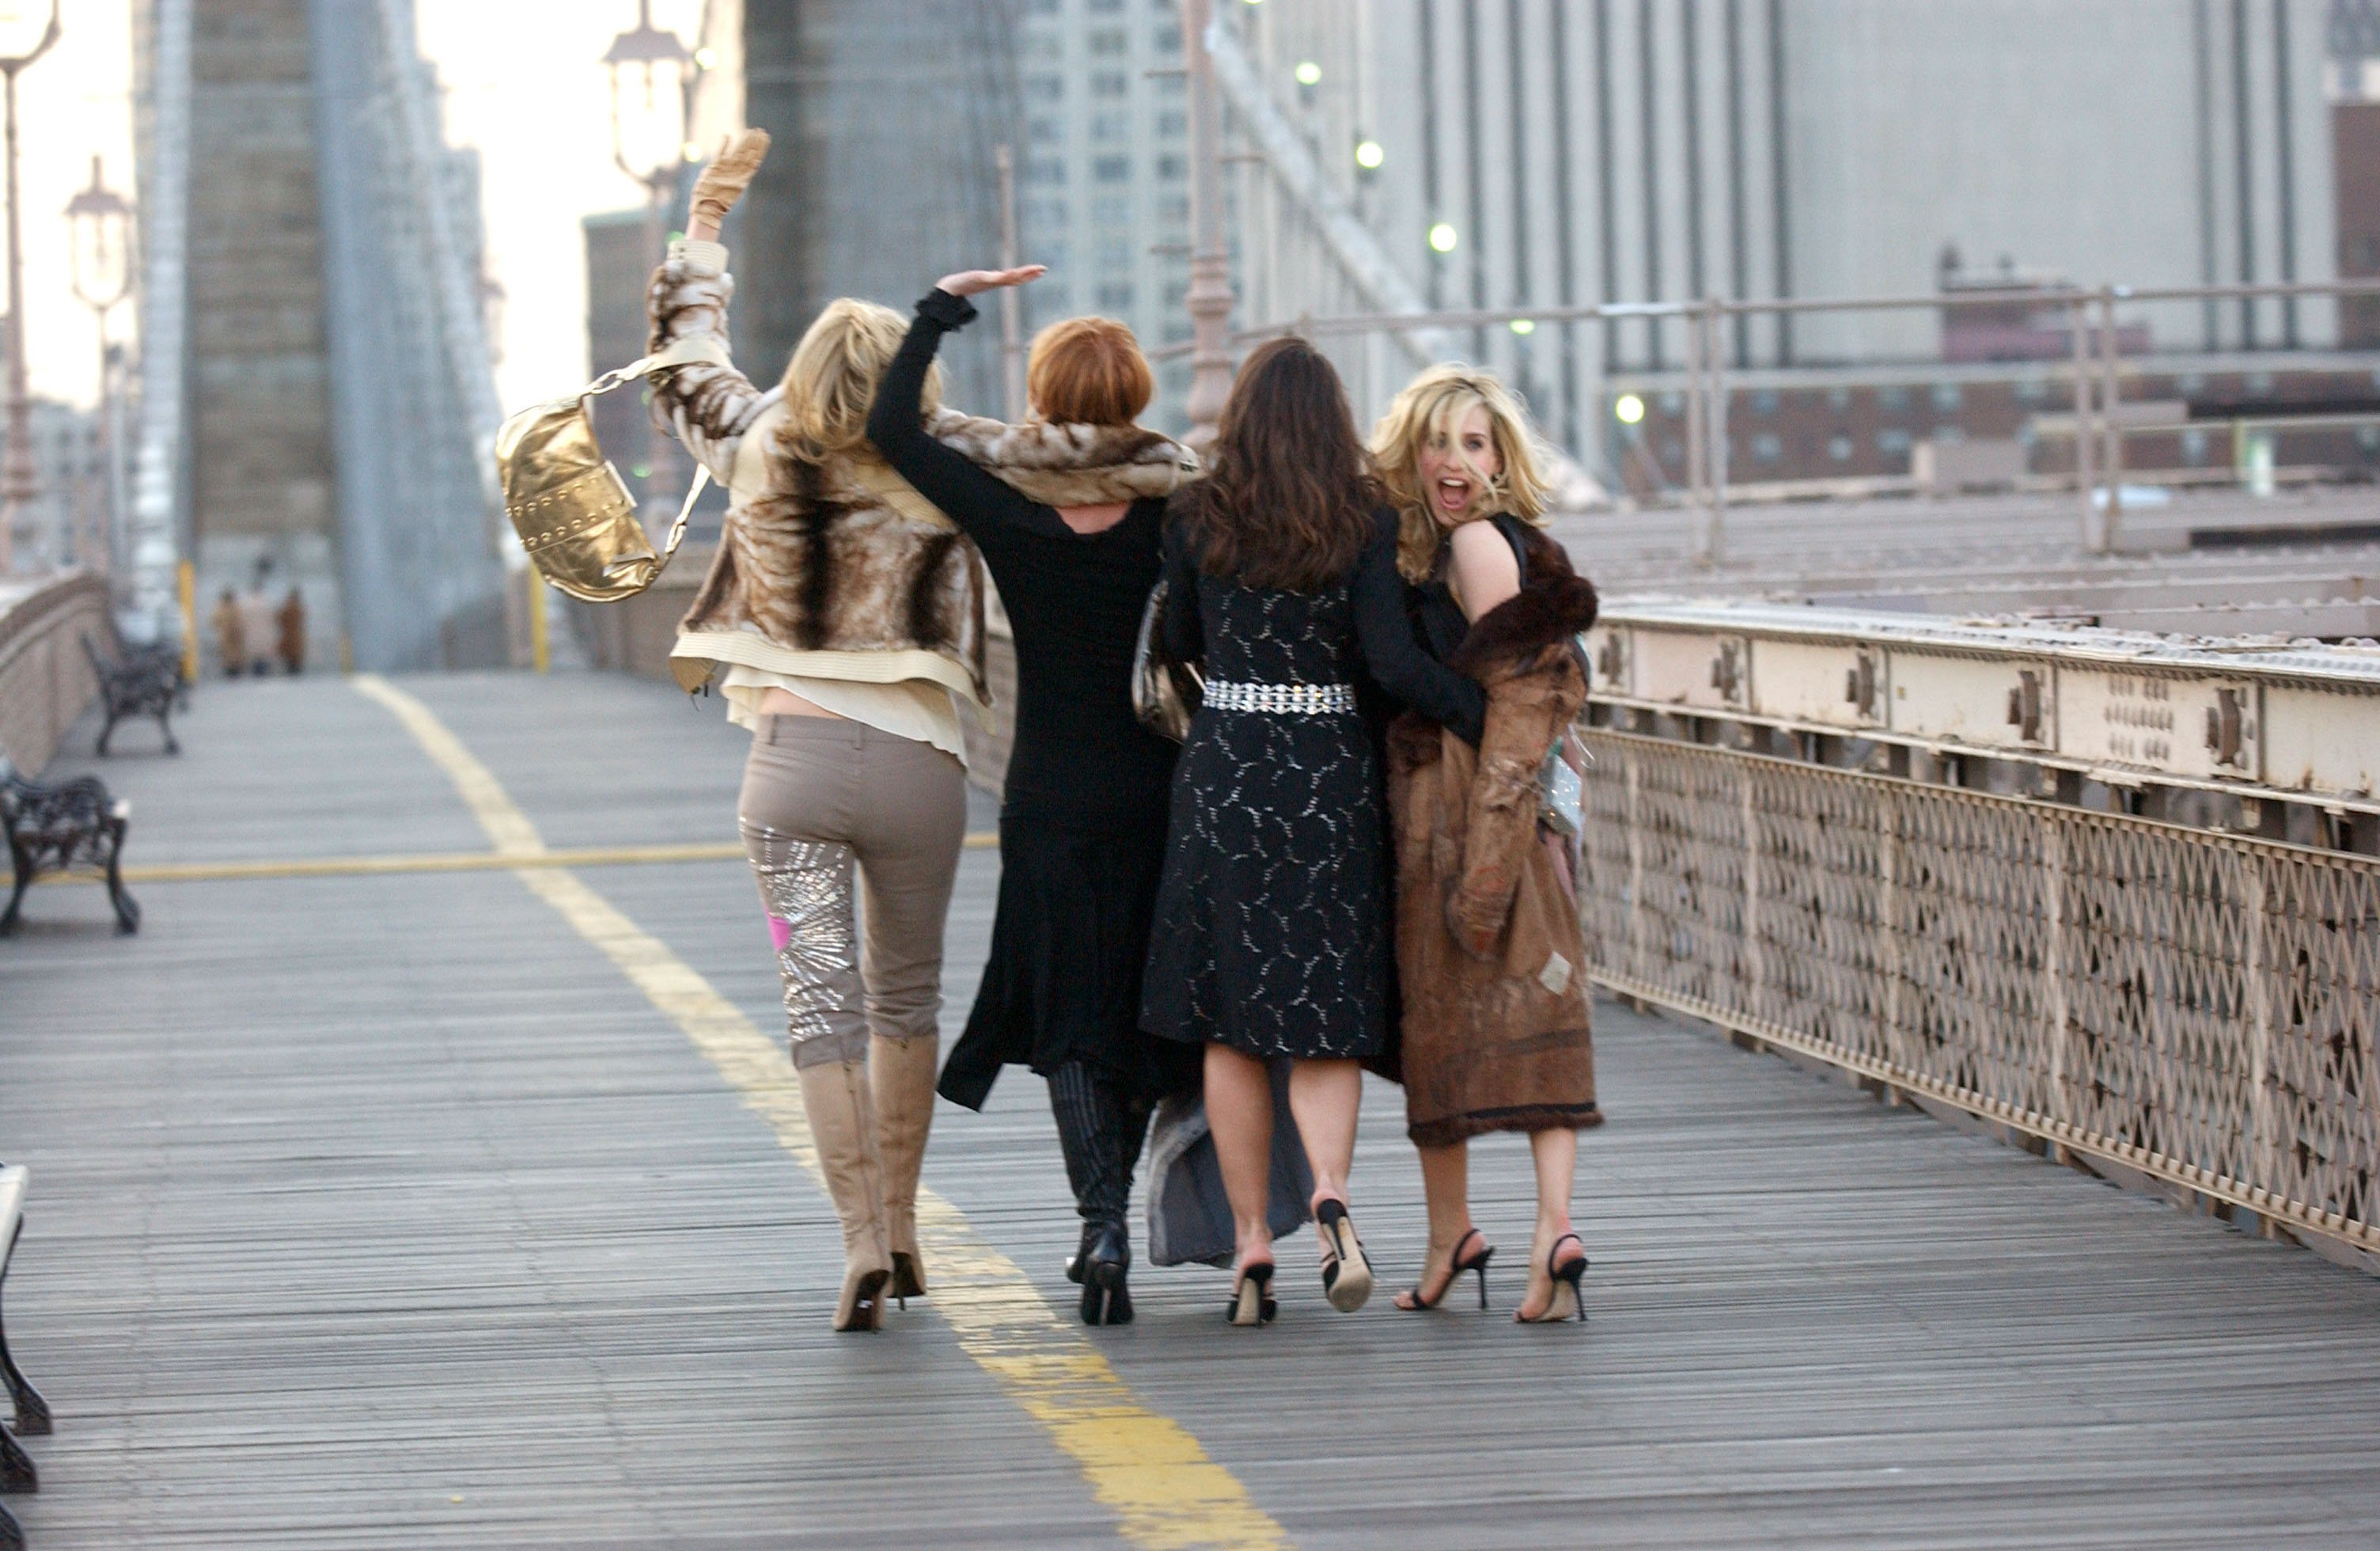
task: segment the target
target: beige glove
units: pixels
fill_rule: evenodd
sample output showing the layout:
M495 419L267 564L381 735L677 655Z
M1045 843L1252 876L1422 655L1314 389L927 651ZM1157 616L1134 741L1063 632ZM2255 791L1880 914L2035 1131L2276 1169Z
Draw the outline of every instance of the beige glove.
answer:
M771 142L767 131L749 127L725 139L720 151L698 176L691 194L690 215L696 219L716 224L723 220L751 183L762 164Z

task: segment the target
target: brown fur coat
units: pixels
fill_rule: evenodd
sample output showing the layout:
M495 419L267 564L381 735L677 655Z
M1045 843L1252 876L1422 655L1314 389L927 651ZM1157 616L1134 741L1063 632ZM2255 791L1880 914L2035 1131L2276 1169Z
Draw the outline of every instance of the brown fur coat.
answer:
M1390 729L1388 786L1397 854L1396 943L1402 1003L1401 1062L1411 1140L1422 1146L1446 1145L1488 1131L1532 1131L1597 1124L1585 963L1572 870L1560 842L1540 832L1538 772L1549 745L1578 716L1587 687L1571 639L1594 621L1597 595L1552 542L1532 534L1524 591L1475 621L1450 665L1478 680L1488 692L1485 736L1480 748L1410 712Z

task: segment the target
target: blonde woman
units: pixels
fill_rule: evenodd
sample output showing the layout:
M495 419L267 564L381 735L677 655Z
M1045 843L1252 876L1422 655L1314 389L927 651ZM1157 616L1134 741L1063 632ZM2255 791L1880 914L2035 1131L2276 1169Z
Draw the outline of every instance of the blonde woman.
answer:
M1396 398L1372 437L1376 469L1398 515L1398 567L1415 598L1425 649L1487 690L1485 733L1473 743L1409 711L1390 729L1389 790L1398 869L1396 943L1402 1006L1401 1064L1411 1137L1422 1156L1430 1241L1421 1280L1396 1301L1402 1310L1435 1308L1464 1271L1477 1274L1483 1308L1491 1248L1472 1221L1467 1198L1467 1140L1485 1132L1516 1131L1531 1137L1538 1195L1527 1290L1515 1317L1528 1323L1584 1317L1578 1289L1587 1258L1570 1219L1577 1129L1597 1123L1583 944L1568 843L1540 830L1539 769L1585 702L1585 683L1573 637L1594 621L1597 594L1541 529L1548 493L1520 406L1490 373L1448 365L1424 371Z
M965 818L960 703L986 704L983 570L972 544L877 456L864 435L869 403L907 328L892 309L847 298L831 303L800 341L780 387L764 393L729 363L724 323L732 286L717 230L766 154L767 136L754 130L737 138L697 181L686 240L675 243L650 286L651 347L688 361L654 376L654 409L731 493L717 559L681 625L671 660L682 685L720 685L732 720L754 732L737 816L779 963L793 1062L844 1241L844 1270L833 1322L839 1331L880 1328L885 1299L926 1290L914 1223L915 1191L934 1102L942 935ZM855 923L854 871L866 881L865 925Z

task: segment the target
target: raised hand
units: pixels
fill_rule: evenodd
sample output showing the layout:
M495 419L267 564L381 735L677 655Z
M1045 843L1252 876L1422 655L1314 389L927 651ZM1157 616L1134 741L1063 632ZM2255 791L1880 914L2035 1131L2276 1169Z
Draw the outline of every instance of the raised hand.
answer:
M936 288L954 297L966 297L991 289L1020 285L1039 278L1047 273L1047 265L1030 264L1005 270L974 270L953 273L938 281Z
M723 140L721 151L703 170L695 183L689 205L688 236L708 240L715 236L722 221L751 183L764 161L771 139L765 130L748 127Z

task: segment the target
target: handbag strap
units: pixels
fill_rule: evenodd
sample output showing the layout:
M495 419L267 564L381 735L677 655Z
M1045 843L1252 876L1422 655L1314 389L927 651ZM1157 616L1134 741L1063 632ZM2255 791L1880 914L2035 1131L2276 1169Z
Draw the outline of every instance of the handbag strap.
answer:
M663 348L621 368L601 374L583 391L582 398L589 398L613 391L663 369L698 363L726 367L731 364L725 347L715 338L705 333L682 337ZM709 467L697 459L697 470L655 565L654 575L657 578L681 546L696 501L711 478Z

